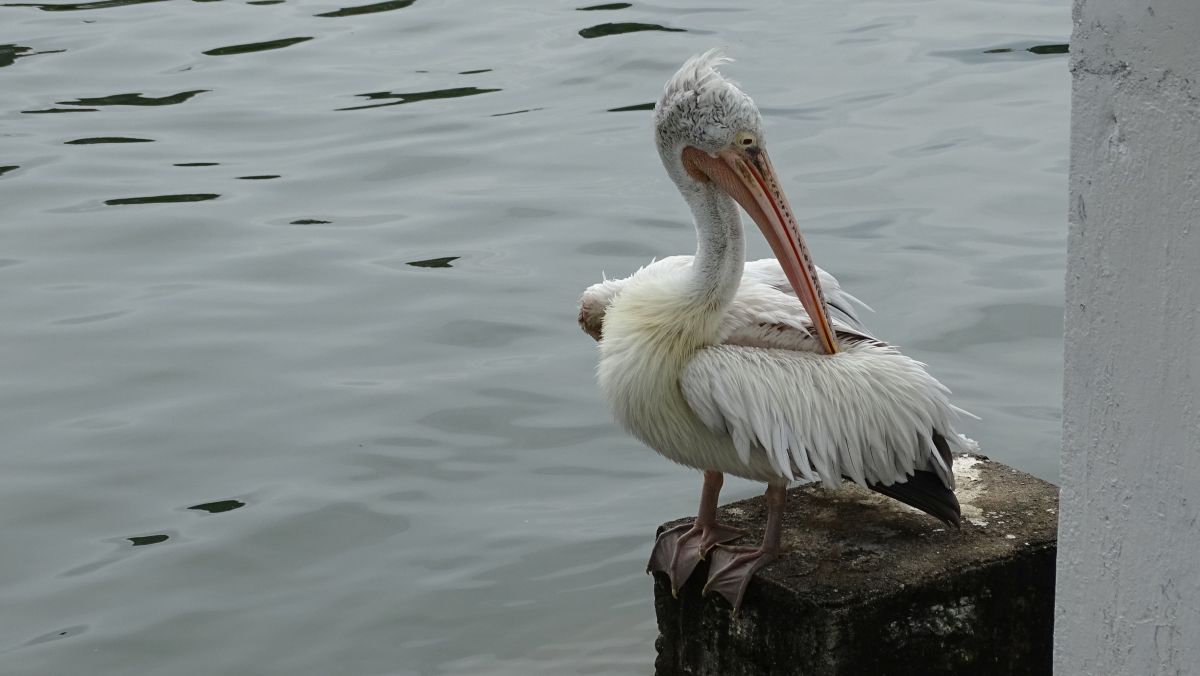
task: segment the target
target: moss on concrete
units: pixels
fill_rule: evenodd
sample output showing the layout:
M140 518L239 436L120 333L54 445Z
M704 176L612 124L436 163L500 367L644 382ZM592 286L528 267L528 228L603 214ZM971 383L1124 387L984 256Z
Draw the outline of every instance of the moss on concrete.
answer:
M790 490L783 537L785 553L751 583L744 605L736 618L721 598L699 596L707 571L703 563L675 600L663 575L655 576L655 601L659 627L657 676L870 675L906 675L971 674L975 676L1050 674L1058 490L1052 485L980 456L961 456L955 464L959 498L963 509L963 529L958 532L909 507L852 485L833 492L814 485ZM723 522L750 530L746 543L761 537L766 505L757 498L728 505L720 511Z

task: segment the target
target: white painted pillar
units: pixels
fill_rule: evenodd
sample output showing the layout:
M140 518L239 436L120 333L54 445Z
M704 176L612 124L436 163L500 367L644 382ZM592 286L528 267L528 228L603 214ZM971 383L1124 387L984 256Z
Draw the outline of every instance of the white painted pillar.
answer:
M1055 672L1060 676L1142 676L1200 674L1200 120L1200 0L1075 0L1072 51L1073 90L1069 244L1066 298L1064 437L1055 637Z

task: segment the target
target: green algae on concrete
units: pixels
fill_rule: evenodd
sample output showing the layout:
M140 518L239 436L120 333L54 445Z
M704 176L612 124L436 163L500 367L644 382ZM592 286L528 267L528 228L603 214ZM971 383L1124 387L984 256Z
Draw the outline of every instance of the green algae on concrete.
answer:
M664 575L656 573L654 589L659 631L656 676L774 676L778 675L929 676L946 674L999 675L1050 674L1058 495L1055 486L980 456L956 457L957 492L963 510L963 528L958 532L903 504L851 485L834 492L811 485L789 491L783 538L784 553L751 582L743 607L735 617L723 598L699 595L708 571L703 563L674 600ZM725 523L750 530L743 543L753 542L762 535L766 507L761 497L724 506L718 517Z

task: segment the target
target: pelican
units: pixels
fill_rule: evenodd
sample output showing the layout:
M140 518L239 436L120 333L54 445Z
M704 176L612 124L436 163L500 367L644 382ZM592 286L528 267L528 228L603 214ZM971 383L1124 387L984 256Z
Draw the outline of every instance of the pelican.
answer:
M674 256L653 262L626 278L601 281L582 294L579 323L599 344L598 382L613 416L627 431L667 459L704 472L700 506L695 521L663 532L656 540L647 570L667 573L674 594L704 558L711 560L704 593L720 593L738 611L751 577L778 556L787 485L797 481L818 482L835 489L848 480L908 504L957 528L961 511L954 493L953 454L973 449L975 443L953 430L963 411L950 403L948 390L919 363L871 335L858 317L863 305L813 262L766 150L761 114L751 99L716 69L728 60L717 49L689 59L667 83L653 114L657 147L665 169L692 212L698 240L695 256ZM728 545L745 533L716 521L716 508L725 473L765 483L768 514L763 542L756 547ZM775 258L745 263L740 204L769 242Z

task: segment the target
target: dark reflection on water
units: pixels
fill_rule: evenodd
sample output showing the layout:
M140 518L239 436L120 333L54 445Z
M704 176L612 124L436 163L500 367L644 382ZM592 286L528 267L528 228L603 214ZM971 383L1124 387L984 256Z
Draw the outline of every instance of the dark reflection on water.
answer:
M312 40L312 37L295 37L262 42L241 44L211 49L202 53L210 56L223 56L279 49Z
M240 180L265 180L276 179L281 177L281 175L250 175L246 176L242 176L236 177Z
M19 165L6 165L4 166L0 166L0 176L3 176L4 174L19 168Z
M676 32L686 32L686 29L672 28L656 24L628 22L624 23L605 23L579 30L579 35L587 39L623 34L647 31Z
M219 166L219 163L213 162L187 162L183 163L176 163L172 166L183 167L198 167Z
M632 105L608 109L607 112L621 112L644 111L654 110L655 102L648 102L646 103L636 104Z
M500 89L471 87L454 88L421 92L397 93L388 91L368 93L356 95L370 100L393 99L385 103L373 104L336 109L342 111L358 110L398 105L428 100L465 97L501 91Z
M104 144L141 143L155 142L153 139L149 139L130 137L88 137L63 142L64 144L79 145Z
M31 48L19 45L11 44L0 45L0 67L11 66L18 59L31 56L46 54L64 53L66 49L46 50L34 52Z
M230 499L200 504L188 507L187 509L207 512L213 514L226 512L238 509L247 505L244 502L234 499Z
M160 543L168 540L169 536L165 534L153 534L155 535L139 536L126 538L131 542L133 547L141 546L145 546Z
M330 221L314 219L298 219L290 222L290 224L295 225L318 225L329 224L332 222Z
M104 202L108 205L121 205L144 204L188 202L192 202L212 200L218 198L220 194L200 193L194 193L190 194L174 194L125 198L109 199Z
M30 110L20 111L25 114L43 114L66 113L99 112L99 109L95 108L50 108L48 109Z
M49 3L8 3L0 6L21 7L34 7L43 11L51 12L85 10L92 10L114 8L123 6L161 2L166 0L101 0L96 2L55 4Z
M130 93L91 98L81 98L71 101L58 101L61 105L84 106L153 106L174 105L182 103L201 93L211 91L202 89L182 92L176 94L160 97L146 97L140 93Z
M454 267L450 264L461 257L459 256L449 256L437 258L406 262L407 265L416 267L435 268L449 268Z
M617 2L619 3L610 3L590 6L577 8L578 11L616 10L628 8L633 5L630 3Z
M84 633L88 629L88 625L76 625L53 631L31 639L23 645L29 646L70 637Z
M982 49L965 49L932 51L932 55L952 58L967 63L987 63L992 62L997 58L1034 59L1040 56L1069 54L1069 44L1061 43L1030 45L1025 43Z
M0 46L0 67L10 66L19 58L23 56L28 56L32 49L28 47L12 44L4 44Z
M417 0L391 0L389 1L342 8L334 11L314 15L320 17L343 17L390 11L411 6Z
M543 108L531 108L529 109L525 109L493 114L489 117L501 117L520 114L537 111L543 110Z
M1039 55L1054 54L1065 54L1069 53L1069 44L1050 44L1048 45L1038 45L1024 48L1024 51ZM1020 48L1005 47L985 50L985 54L1010 53L1019 50Z

